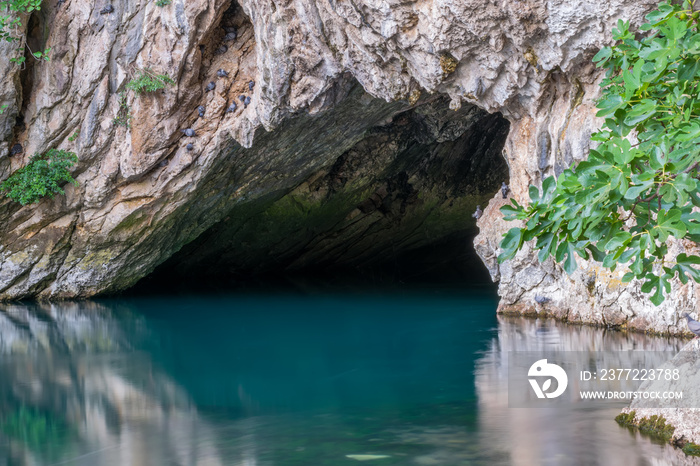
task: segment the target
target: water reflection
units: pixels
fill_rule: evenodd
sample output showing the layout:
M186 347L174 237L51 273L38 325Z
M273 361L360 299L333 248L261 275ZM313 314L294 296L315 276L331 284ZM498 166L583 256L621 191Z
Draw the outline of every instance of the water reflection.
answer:
M0 337L2 356L0 364L0 429L2 436L0 447L0 464L62 464L162 464L164 457L178 464L193 464L191 459L218 459L218 454L204 443L193 443L190 439L211 429L200 420L186 393L166 375L154 369L147 355L135 350L145 333L143 317L131 315L126 309L115 317L114 309L92 303L54 305L7 305L0 308ZM217 460L208 464L224 464Z
M352 464L359 458L373 458L369 464L413 465L692 464L680 451L632 433L612 422L619 408L508 409L507 352L549 348L584 351L639 349L677 351L683 341L609 332L587 327L569 327L546 321L494 317L495 299L489 292L463 294L400 294L381 295L263 296L247 295L70 303L51 305L0 305L0 464L17 465L327 465Z
M518 465L639 464L672 465L698 463L692 458L687 458L681 451L622 428L612 421L626 402L571 404L559 404L552 408L533 409L508 407L508 355L514 351L520 352L553 350L574 352L571 356L582 357L595 367L628 367L615 360L628 351L644 350L655 357L665 354L675 354L685 345L685 341L674 338L663 338L640 334L627 334L583 326L567 326L551 320L499 317L497 336L492 339L482 358L478 360L475 381L479 395L480 431L483 446L495 447L498 454L508 454L507 464ZM648 362L649 367L657 367L664 361ZM508 439L507 443L493 442L493 438Z

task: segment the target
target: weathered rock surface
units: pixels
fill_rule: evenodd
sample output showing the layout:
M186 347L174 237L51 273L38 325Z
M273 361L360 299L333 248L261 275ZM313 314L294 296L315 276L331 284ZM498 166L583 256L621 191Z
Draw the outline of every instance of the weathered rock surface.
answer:
M449 110L443 98L401 114L388 123L368 129L361 141L337 157L334 163L314 173L292 191L280 198L268 195L232 213L185 247L159 269L172 276L186 277L207 275L216 278L300 269L327 269L336 266L362 267L386 260L397 252L430 244L475 223L471 215L478 204L486 204L492 192L507 175L507 167L501 155L502 145L508 130L508 123L501 117L467 105L457 112Z
M622 278L626 271L623 266L612 272L596 263L578 258L578 270L570 276L550 258L544 263L539 263L536 252L528 245L511 261L501 264L496 263L502 233L517 225L502 220L498 209L507 202L499 194L489 204L482 219L478 222L481 233L475 240L475 248L486 264L493 279L499 282L500 299L498 313L550 316L573 323L582 323L663 334L682 334L691 335L682 316L683 312L695 313L699 302L698 286L690 281L686 286L675 280L666 301L657 307L650 302L648 295L641 292L640 282L623 283ZM674 256L682 252L691 253L697 249L693 244L676 242L671 246L669 255Z
M682 312L696 312L700 298L700 289L694 282L684 285L675 280L667 300L659 307L654 306L640 289L641 283L622 284L621 278L626 271L622 266L614 272L578 258L579 269L569 277L552 259L541 265L529 244L514 259L503 264L497 262L502 235L518 224L503 221L499 208L507 202L498 192L489 204L478 224L480 233L474 241L475 249L486 265L493 280L499 283L499 312L505 313L550 315L563 320L666 334L687 334ZM517 111L512 103L503 113L511 122L511 130L505 148L510 170L510 185L513 197L523 205L529 201L527 190L530 184L539 185L548 175L557 175L570 165L587 157L590 135L599 128L601 123L595 116L595 100L599 94L600 73L585 63L578 63L572 66L565 66L540 74L535 101ZM654 2L640 2L618 13L635 23ZM675 242L671 248L670 257L697 248L695 244ZM577 40L564 41L564 50L570 44L582 46L588 42L577 36ZM554 58L537 53L540 61L549 63Z
M22 208L6 199L0 202L0 298L80 297L127 288L190 243L185 252L250 264L270 246L286 266L313 263L320 257L363 262L362 248L368 256L396 238L407 248L417 240L407 228L430 217L424 208L407 208L408 187L401 197L390 191L391 180L406 170L399 166L410 145L438 148L443 155L470 131L464 121L455 125L462 129L446 138L434 133L410 140L399 128L403 112L440 112L440 105L464 109L445 121L468 120L473 104L488 112L501 112L511 125L505 148L513 195L522 201L528 185L584 157L596 122L593 109L600 75L589 63L593 54L610 40L611 25L620 17L637 24L656 1L516 1L453 0L438 2L311 1L244 0L238 5L225 0L175 1L164 8L145 0L114 4L115 12L99 15L100 6L84 0L72 0L55 7L46 7L26 22L32 49L52 47L51 62L32 62L21 72L7 63L8 54L1 55L0 105L8 106L0 118L0 179L24 165L32 154L54 147L75 151L81 159L75 173L80 187L67 187L67 195ZM695 304L694 288L679 289L662 312L647 308L637 292L616 289L614 278L588 268L569 278L555 265L537 265L527 252L501 267L493 262L502 231L497 202L491 202L481 220L477 249L500 284L503 309L532 310L535 292L551 296L550 307L561 307L565 295L572 303L565 314L568 319L632 325L662 331L675 329L677 309ZM233 250L245 238L266 238L253 233L276 211L295 217L280 234L291 231L303 217L297 211L329 208L342 204L324 227L293 235L304 247L278 248L263 241ZM455 226L483 193L451 182L432 190L439 176L414 172L407 184L423 193L434 193L428 203L459 207L435 210ZM310 189L333 190L333 166L357 153L372 154L371 144L383 145L376 158L355 158L373 163L374 170L348 170L361 181L322 201ZM136 97L125 84L144 68L170 75L176 82L161 92ZM398 208L404 231L378 240L363 239L362 227L389 230ZM130 128L113 123L114 118L128 116L119 108L122 94L129 108ZM466 145L466 156L493 153L494 141L481 148ZM9 147L19 141L26 150L9 158ZM229 28L236 28L238 38L221 46ZM376 210L388 196L392 200L375 223ZM376 135L381 127L390 127L394 133L382 139ZM345 238L358 247L352 251L339 248ZM195 138L183 136L184 127L196 130ZM243 105L238 96L251 97L250 105ZM198 118L199 105L206 107L205 117ZM216 77L219 69L227 70L229 77ZM210 81L217 83L213 91L205 92ZM363 214L352 228L357 209ZM237 111L224 113L235 102Z

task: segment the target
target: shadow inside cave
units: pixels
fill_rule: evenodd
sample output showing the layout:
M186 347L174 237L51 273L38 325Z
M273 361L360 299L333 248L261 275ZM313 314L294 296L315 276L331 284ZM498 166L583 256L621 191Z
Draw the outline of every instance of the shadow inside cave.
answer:
M499 114L490 114L474 106L465 106L457 111L450 110L447 98L437 98L395 115L392 119L368 130L363 138L329 165L320 169L290 191L267 196L261 200L235 205L225 217L158 267L126 293L137 294L224 290L235 288L277 287L304 290L344 287L385 287L423 284L433 286L483 286L491 283L486 269L471 245L478 231L472 214L478 205L484 207L508 178L508 167L502 153L510 124Z
M337 267L331 269L311 268L293 271L277 270L247 276L239 275L234 277L223 275L216 277L206 274L186 276L160 268L121 294L131 296L145 296L178 294L185 295L204 293L224 293L232 291L257 292L271 291L306 294L318 294L342 292L376 292L422 289L441 290L445 291L463 289L490 289L495 297L496 285L491 280L488 271L472 246L474 232L462 231L435 243L389 256L385 260L363 268Z

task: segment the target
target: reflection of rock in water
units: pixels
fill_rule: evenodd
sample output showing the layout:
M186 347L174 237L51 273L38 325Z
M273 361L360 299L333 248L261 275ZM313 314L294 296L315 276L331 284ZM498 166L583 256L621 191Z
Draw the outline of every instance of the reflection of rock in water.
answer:
M35 354L41 351L48 354L95 353L129 350L143 323L137 317L129 320L127 315L120 315L119 321L112 315L112 311L99 304L87 302L78 303L44 304L12 304L0 305L0 354L16 354L20 353Z
M242 319L241 314L224 326L220 314L212 314L203 327L193 327L189 312L176 326L163 329L156 313L146 319L123 309L87 303L50 306L0 306L0 464L166 465L334 465L349 461L346 455L387 455L386 464L415 465L466 465L475 466L561 464L682 464L682 454L668 446L656 445L620 427L613 420L619 409L597 410L581 405L562 410L508 409L507 368L509 350L523 352L551 348L577 351L589 360L601 349L678 350L678 340L624 334L585 327L569 327L546 321L501 318L497 336L481 338L479 345L463 346L465 333L451 334L444 332L451 319L436 327L410 325L393 337L383 332L374 334L381 344L365 357L389 354L380 366L382 373L398 351L401 369L411 369L403 384L388 385L371 370L367 389L379 393L389 387L422 383L433 385L414 398L413 392L402 392L365 404L368 397L352 398L363 403L341 404L331 397L309 413L310 397L303 396L288 413L277 396L301 393L309 386L315 400L318 384L339 389L328 393L360 392L365 385L352 377L363 371L364 359L346 362L339 371L325 372L326 360L312 358L332 347L324 337L288 352L299 341L285 337L297 330L276 313L277 328L269 324L269 318ZM220 362L188 379L182 373L214 357L206 340L222 341L236 324L250 334L244 342L219 353ZM455 339L454 356L441 344L419 346L434 355L424 360L416 354L403 358L405 334L436 334L435 339ZM256 336L266 334L284 357L252 359L242 366L229 365L232 357L270 344ZM470 377L443 378L442 373L471 374L471 361L463 363L463 356L487 347L476 364L475 399ZM264 360L272 361L269 370L245 372L247 367ZM241 371L240 377L222 380L214 378L229 368ZM417 365L446 364L438 371L415 370ZM293 379L295 373L311 381L307 386ZM280 390L264 391L272 380ZM226 332L212 332L212 323ZM331 338L345 338L339 330ZM343 352L325 351L336 356L347 354ZM391 351L383 353L387 341Z
M559 404L551 408L508 408L508 352L530 352L547 350L572 351L572 357L580 358L593 368L620 367L619 355L631 350L644 350L658 359L660 352L676 353L683 345L683 340L671 338L667 339L638 334L627 334L582 326L569 326L549 320L500 317L498 335L477 365L475 382L479 400L479 444L493 451L493 456L509 455L506 464L526 466L544 464L570 465L583 464L646 464L667 465L686 464L685 454L667 445L658 445L628 432L614 423L614 418L625 403L621 402L617 405ZM660 361L650 361L648 367L658 367Z
M669 370L678 370L678 378L669 380L663 377L659 380L647 381L641 385L640 390L655 392L666 392L683 393L681 398L654 400L641 399L633 400L629 407L623 410L627 413L634 411L636 415L634 423L638 423L644 418L649 418L656 415L665 418L666 422L675 427L672 440L678 442L682 445L686 442L700 444L700 340L695 339L690 342L671 360L662 365L656 366L656 369Z
M419 446L429 451L417 453L410 464L423 465L454 465L458 464L471 465L489 464L491 466L501 465L505 466L509 464L509 456L505 452L499 456L494 456L474 438L474 433L467 431L461 425L447 425L442 427L405 429L395 433L398 442L405 445ZM500 440L491 439L490 442L500 442Z
M602 465L643 464L664 465L695 464L693 459L686 459L684 454L668 445L654 443L617 425L614 419L620 408L606 406L598 407L580 403L539 409L509 408L508 391L508 356L510 352L522 353L553 349L573 352L572 357L581 358L598 367L614 364L616 355L631 350L642 350L643 357L662 357L678 350L684 343L678 339L664 339L638 334L625 334L615 331L608 332L597 328L569 326L549 320L499 317L498 335L476 363L475 381L478 399L478 427L466 430L459 405L451 417L447 406L443 406L438 425L418 416L398 428L389 429L392 447L380 452L395 455L399 447L411 453L411 461L402 464L431 465L450 465L459 464L496 466L571 465Z
M153 368L143 353L128 352L143 324L138 318L130 319L120 313L118 320L111 310L100 305L82 302L74 304L46 305L9 305L0 307L0 353L6 356L0 361L0 464L39 464L67 460L92 452L89 464L189 464L194 457L213 465L222 464L212 446L196 442L211 429L199 419L186 394L167 377Z

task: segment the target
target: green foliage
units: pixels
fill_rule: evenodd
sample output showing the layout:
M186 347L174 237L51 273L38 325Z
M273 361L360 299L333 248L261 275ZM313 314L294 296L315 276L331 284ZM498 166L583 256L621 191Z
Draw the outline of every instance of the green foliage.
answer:
M4 113L9 106L9 104L4 104L0 106L0 115L4 114Z
M163 89L170 84L174 84L174 81L168 76L164 74L159 75L152 72L150 69L146 68L147 69L140 70L137 77L129 82L126 86L129 89L133 91L137 94L152 92Z
M41 8L41 0L0 0L0 41L5 41L11 43L18 43L15 49L16 55L9 61L20 65L24 63L26 59L24 52L28 47L25 36L16 32L23 27L20 17L21 14L30 13ZM48 54L50 51L50 47L42 51L35 51L29 50L32 57L38 60L49 60Z
M35 154L27 165L13 173L9 178L0 184L0 190L4 191L7 197L23 205L37 202L45 196L52 198L57 194L65 194L61 185L67 182L77 185L69 170L78 160L75 153L55 149L51 149L44 154Z
M78 137L81 131L77 130L69 137L68 136L68 141L72 142L76 140Z
M631 427L635 426L636 411L632 411L628 413L621 413L615 417L615 421L622 426L627 427Z
M168 85L174 84L174 81L168 76L164 74L156 74L148 68L138 70L138 75L126 84L126 88L133 91L138 95L157 91L163 89ZM132 117L130 112L130 108L127 102L126 92L121 92L119 99L119 108L116 116L113 120L114 124L130 128L130 122Z
M130 113L130 108L127 101L127 97L125 92L121 92L119 98L119 108L117 112L117 116L113 119L113 123L117 125L127 127L125 128L130 128L130 122L132 117Z
M627 22L619 21L613 30L614 46L604 48L593 58L598 66L607 69L597 115L605 119L603 127L591 137L599 146L590 151L588 159L554 177L544 179L541 190L531 185L529 192L530 203L523 207L515 201L501 208L505 219L525 221L525 227L511 229L504 237L499 262L512 258L525 242L536 240L535 246L540 262L551 256L570 274L577 269L576 256L601 262L604 267L614 270L618 265L627 265L630 271L624 275L623 281L643 280L642 291L651 294L651 301L658 306L670 290L670 280L676 276L685 284L690 278L700 283L700 257L681 254L669 262L667 242L669 237L700 242L700 213L693 210L700 205L698 170L700 158L700 31L697 14L688 0L678 6L664 0L641 27L646 36L638 40Z
M18 15L24 13L31 13L32 11L40 9L41 0L0 0L0 11L4 12L0 14L0 40L4 40L8 42L20 41L20 38L12 35L12 32L22 26L21 21Z
M162 7L163 7L171 3L171 0L157 0L156 3L157 6Z
M648 418L643 418L638 421L638 427L641 432L657 437L661 438L667 441L671 439L676 428L669 424L666 424L666 420L663 416L653 415Z
M6 436L24 443L31 451L38 452L44 450L49 446L59 446L65 443L69 432L65 423L49 414L30 408L21 405L18 409L4 416L0 422L0 429Z
M689 442L684 445L683 445L682 449L685 454L689 456L700 456L700 445L690 442Z
M662 439L666 441L670 441L675 431L675 427L666 423L666 419L662 416L654 415L636 420L636 411L630 411L632 412L619 414L615 419L616 422L622 426L630 428L638 428L640 432Z

